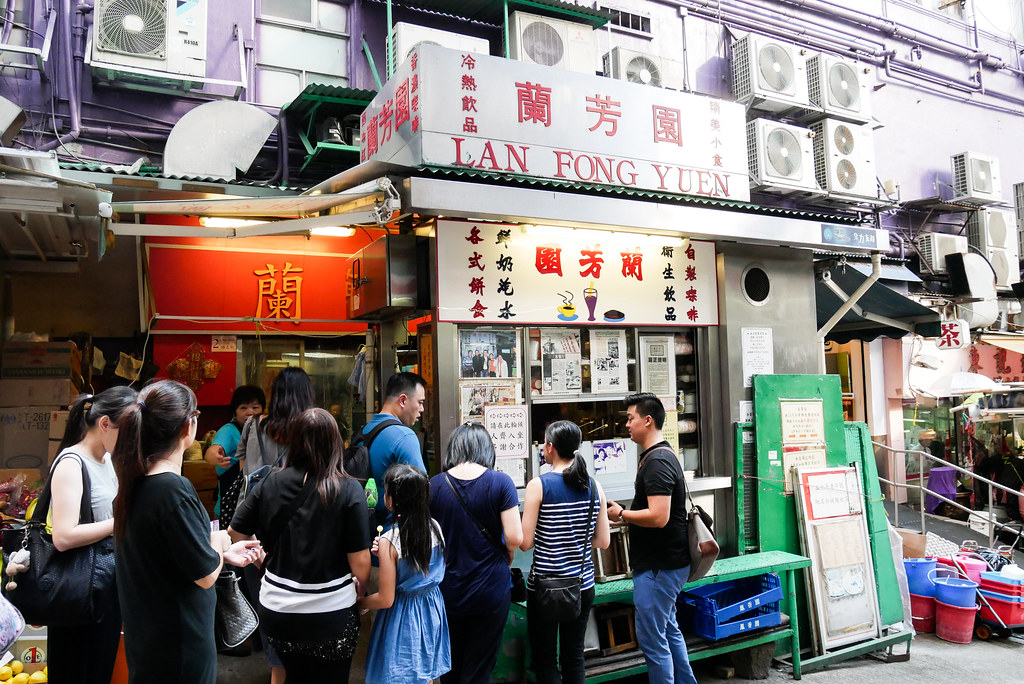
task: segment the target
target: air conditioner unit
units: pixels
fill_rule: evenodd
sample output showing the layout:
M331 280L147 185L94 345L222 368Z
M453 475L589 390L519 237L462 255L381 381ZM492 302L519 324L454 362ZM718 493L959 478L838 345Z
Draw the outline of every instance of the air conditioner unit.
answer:
M747 151L751 187L784 193L801 192L823 193L814 176L814 162L813 135L810 130L765 119L756 119L747 123Z
M514 12L511 16L511 32L509 52L512 59L547 66L553 66L591 75L595 73L595 62L594 31L590 25L535 15L523 12Z
M1024 254L1024 182L1018 183L1013 185L1015 210L1018 232L1018 243L1020 247L1019 254Z
M855 202L866 199L877 199L878 195L876 175L874 164L874 150L873 133L870 126L853 124L833 119L824 119L809 126L814 135L815 176L818 183L827 193L830 199Z
M614 48L603 56L603 72L605 76L634 83L680 90L684 89L685 71L681 62L618 47Z
M967 227L968 242L988 258L996 272L996 288L1007 288L1012 284L1020 281L1018 233L1014 215L1010 210L986 208L972 213L968 218Z
M771 112L782 113L809 107L805 58L800 49L793 45L753 34L749 34L732 45L732 59L733 93L737 100L750 108Z
M952 201L967 204L985 205L1000 202L1002 198L998 158L971 152L964 152L951 156L953 195Z
M816 54L807 60L808 95L810 103L828 117L839 118L858 123L866 123L870 121L870 99L871 87L864 67L848 60L824 54Z
M968 241L966 236L932 232L921 235L916 241L917 246L921 256L934 273L947 273L946 256L956 253L966 254L969 248Z
M489 54L490 50L489 40L447 31L400 22L395 24L392 34L392 44L393 66L396 67L405 61L414 48L421 44L434 44L453 49L478 54Z
M95 70L118 74L118 67L124 67L122 74L125 78L144 75L138 71L154 71L177 75L206 77L207 0L96 0L90 66Z

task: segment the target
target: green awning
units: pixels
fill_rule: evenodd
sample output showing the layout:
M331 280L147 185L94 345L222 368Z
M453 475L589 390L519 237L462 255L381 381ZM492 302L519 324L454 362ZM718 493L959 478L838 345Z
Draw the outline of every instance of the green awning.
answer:
M449 0L393 0L392 5L396 7L408 7L426 10L501 26L504 22L504 6L500 0L460 0L456 3ZM560 17L589 24L596 29L607 23L611 18L611 13L605 10L591 8L561 0L508 0L509 12L521 10L536 14Z
M926 337L938 337L940 330L940 314L899 293L880 281L876 281L858 301L826 335L826 339L841 343L857 340L869 341L884 335L898 340L911 332ZM867 275L847 264L819 268L816 283L816 299L817 321L819 330L867 279ZM827 272L828 278L823 277Z
M373 100L376 91L316 83L311 83L289 103L281 107L281 112L301 121L306 114L318 107L326 105L328 110L336 110L338 106L353 107L360 111Z

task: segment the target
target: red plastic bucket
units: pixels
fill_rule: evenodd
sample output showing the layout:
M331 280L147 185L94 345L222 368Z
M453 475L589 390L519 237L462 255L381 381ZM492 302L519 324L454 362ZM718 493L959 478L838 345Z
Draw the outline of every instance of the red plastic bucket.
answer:
M926 633L930 633L935 631L935 623L936 601L934 597L910 594L910 599L913 625L916 631Z
M966 644L972 641L977 610L977 606L971 607L964 607L952 606L936 600L935 617L935 633L937 637L949 642Z

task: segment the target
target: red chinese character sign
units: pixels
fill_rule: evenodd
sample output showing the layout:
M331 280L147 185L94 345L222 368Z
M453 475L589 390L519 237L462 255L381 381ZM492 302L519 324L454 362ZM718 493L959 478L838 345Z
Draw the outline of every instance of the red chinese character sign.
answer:
M486 171L744 201L749 200L744 108L737 103L485 55L472 55L434 45L420 45L366 108L360 158L411 166L469 167Z
M444 258L438 269L446 275L438 280L439 320L453 322L537 324L709 326L718 324L717 276L714 243L683 240L589 230L576 237L572 230L440 219L436 222L437 253Z
M970 342L970 329L967 321L960 319L942 321L940 325L940 334L936 339L936 346L940 349L946 350L959 349L967 346Z

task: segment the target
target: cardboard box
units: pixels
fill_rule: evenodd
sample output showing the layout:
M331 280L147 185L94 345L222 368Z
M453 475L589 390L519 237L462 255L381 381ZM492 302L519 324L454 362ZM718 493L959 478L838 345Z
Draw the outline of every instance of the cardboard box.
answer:
M904 558L918 558L925 557L926 535L907 530L899 529L897 531L903 541L903 554Z
M64 378L80 379L82 375L81 354L72 341L46 343L32 342L9 342L4 346L2 364L0 368L0 378Z
M78 393L76 388L69 377L40 379L30 378L12 378L0 380L0 407L29 406L40 406L55 407L68 406Z
M47 654L47 636L28 636L24 633L12 646L10 651L14 658L20 660L24 666L24 672L29 674L43 669L46 664Z
M47 461L47 468L51 465L56 455L66 429L69 414L69 410L52 410L50 413L50 420Z
M44 467L48 452L50 409L43 407L22 406L18 407L0 408L0 468L21 468L38 469Z

